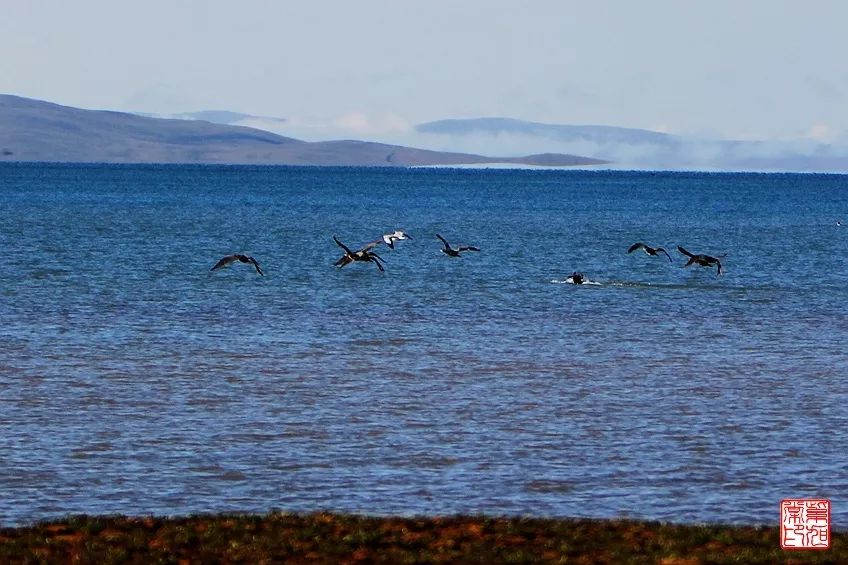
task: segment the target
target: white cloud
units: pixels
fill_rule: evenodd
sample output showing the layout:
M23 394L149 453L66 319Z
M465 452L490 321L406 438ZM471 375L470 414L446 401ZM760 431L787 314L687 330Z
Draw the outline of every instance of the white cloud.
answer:
M828 143L839 140L841 132L827 125L821 124L816 124L810 129L807 136L812 139L819 142Z
M406 134L414 129L408 121L393 113L369 113L358 111L354 111L334 117L301 117L297 116L287 117L285 122L256 119L241 124L308 141L321 141L353 138L370 141L382 141Z
M388 134L409 131L411 128L410 124L398 116L392 113L376 116L370 116L363 112L351 112L333 120L332 124L335 128L361 134Z

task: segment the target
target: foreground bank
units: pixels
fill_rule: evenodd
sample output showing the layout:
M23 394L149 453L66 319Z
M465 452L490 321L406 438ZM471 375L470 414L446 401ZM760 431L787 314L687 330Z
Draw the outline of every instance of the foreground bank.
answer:
M152 562L289 563L567 563L848 563L848 532L834 533L830 549L821 551L781 551L778 527L738 527L719 525L673 525L654 522L474 517L415 518L375 517L323 513L303 515L274 513L265 515L215 515L172 518L142 517L97 517L77 516L27 527L0 529L0 563L148 563Z

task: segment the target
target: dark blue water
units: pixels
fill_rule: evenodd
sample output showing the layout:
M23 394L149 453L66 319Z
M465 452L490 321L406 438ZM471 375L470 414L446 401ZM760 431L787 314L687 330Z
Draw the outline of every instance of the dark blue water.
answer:
M830 498L837 527L848 528L848 226L848 176L490 170L393 170L249 167L0 165L0 412L0 523L15 525L72 513L182 514L207 511L330 510L386 514L474 513L548 516L631 517L687 522L776 523L781 498ZM332 235L355 248L399 228L415 239L377 250L387 263L384 275L371 263L332 267L341 254ZM725 254L721 278L714 268L685 268L677 244L697 253ZM453 260L441 253L435 234L483 249ZM210 273L218 259L233 252L255 256L266 276L241 263ZM636 240L667 248L674 261L625 251ZM580 271L600 285L563 284L571 271Z

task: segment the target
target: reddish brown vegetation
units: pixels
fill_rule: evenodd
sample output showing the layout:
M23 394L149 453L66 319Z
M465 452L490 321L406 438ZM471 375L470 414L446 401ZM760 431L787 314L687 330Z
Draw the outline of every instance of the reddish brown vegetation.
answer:
M0 529L0 563L347 563L354 564L377 563L610 563L663 563L669 565L728 563L848 563L848 533L834 533L831 549L824 551L781 551L776 527L687 526L644 522L470 517L421 518L381 518L319 513L307 515L290 514L201 516L180 518L72 517L59 522L12 529Z

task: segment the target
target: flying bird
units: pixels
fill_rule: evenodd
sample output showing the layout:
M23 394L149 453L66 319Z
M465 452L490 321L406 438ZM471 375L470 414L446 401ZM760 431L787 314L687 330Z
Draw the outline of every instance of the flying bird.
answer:
M235 254L224 257L216 263L217 264L210 269L212 271L227 266L235 261L252 264L260 275L264 275L257 261L252 257L241 254Z
M460 257L460 252L465 251L475 251L479 252L480 249L470 246L462 246L455 249L451 248L449 244L443 237L436 233L436 237L440 239L444 245L444 248L440 250L442 252L446 254L451 257Z
M385 270L380 261L384 261L380 256L370 250L381 244L380 240L374 241L367 244L355 252L340 242L336 236L333 236L334 242L344 250L344 254L334 265L341 268L353 262L374 262L382 273Z
M668 258L670 262L673 262L671 258L665 249L659 247L657 248L653 248L641 242L637 242L632 245L627 251L627 253L631 253L639 249L643 249L645 253L651 256L657 256L659 252L664 253Z
M719 258L707 255L701 254L696 255L689 252L680 246L678 246L679 252L690 258L689 260L684 266L684 268L688 267L694 264L705 267L708 267L714 264L717 264L717 275L719 276L723 274L723 270ZM726 254L718 256L723 258Z
M410 235L400 230L396 230L394 233L390 234L383 235L382 239L390 248L394 249L394 242L397 241L407 239L413 239Z

